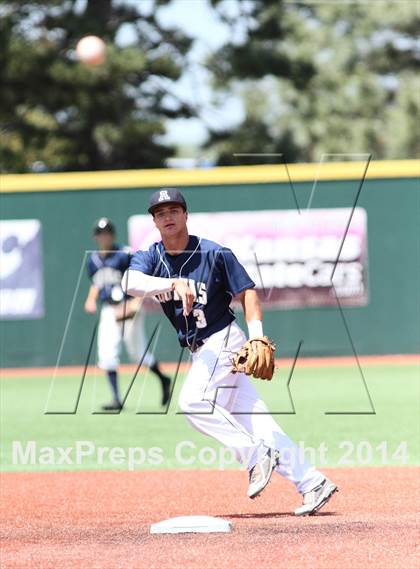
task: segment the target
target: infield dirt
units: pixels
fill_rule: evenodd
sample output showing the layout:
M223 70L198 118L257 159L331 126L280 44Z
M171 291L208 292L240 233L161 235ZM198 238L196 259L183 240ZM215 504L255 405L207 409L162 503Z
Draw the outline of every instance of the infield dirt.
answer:
M337 484L340 490L317 516L297 518L291 514L301 500L291 485L276 476L260 498L252 502L246 498L247 476L243 471L178 471L27 473L2 473L1 478L2 568L126 568L187 569L310 568L314 569L347 568L419 568L416 551L418 544L419 469L412 467L330 469L325 471ZM220 516L233 522L234 528L231 534L197 535L149 535L150 524L172 516L194 514Z

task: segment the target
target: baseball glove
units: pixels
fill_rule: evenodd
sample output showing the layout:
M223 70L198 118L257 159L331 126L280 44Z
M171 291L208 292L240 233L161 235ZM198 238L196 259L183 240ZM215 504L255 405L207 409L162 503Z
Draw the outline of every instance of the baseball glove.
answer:
M275 346L266 336L249 339L241 348L238 352L234 353L232 360L232 373L244 373L247 375L251 375L255 378L266 380L271 380L274 372L274 356Z

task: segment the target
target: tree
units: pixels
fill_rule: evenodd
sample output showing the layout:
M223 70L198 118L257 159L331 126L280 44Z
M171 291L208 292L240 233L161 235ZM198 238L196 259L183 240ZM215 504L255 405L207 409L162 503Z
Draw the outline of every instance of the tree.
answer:
M245 110L245 120L230 132L212 132L207 146L217 152L220 163L239 163L233 153L250 152L282 153L287 161L318 161L323 154L372 153L374 158L404 158L417 156L419 135L416 117L420 110L420 84L416 73L419 61L416 34L420 22L418 2L395 2L389 1L339 3L287 2L283 0L252 0L239 6L235 18L231 18L232 4L219 0L211 1L225 23L241 31L239 41L226 45L212 58L211 67L215 70L214 83L218 90L235 90L242 99ZM255 157L254 162L277 162L279 157L269 156L265 158Z
M26 172L39 166L48 170L85 170L160 167L174 151L159 140L165 132L164 118L192 116L191 109L171 95L171 84L180 77L191 40L176 28L163 28L157 17L160 1L124 3L113 0L52 0L46 1L3 1L0 7L0 162L2 172ZM98 67L86 66L76 60L74 50L78 39L89 34L99 35L107 43L107 59ZM124 26L129 27L133 40L123 48L117 39Z

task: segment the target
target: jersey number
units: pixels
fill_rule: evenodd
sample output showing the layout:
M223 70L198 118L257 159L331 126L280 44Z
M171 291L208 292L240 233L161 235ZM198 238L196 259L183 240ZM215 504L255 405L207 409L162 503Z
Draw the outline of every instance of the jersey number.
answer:
M204 314L204 310L198 308L193 310L193 315L196 319L196 324L197 328L204 328L207 326L207 322Z

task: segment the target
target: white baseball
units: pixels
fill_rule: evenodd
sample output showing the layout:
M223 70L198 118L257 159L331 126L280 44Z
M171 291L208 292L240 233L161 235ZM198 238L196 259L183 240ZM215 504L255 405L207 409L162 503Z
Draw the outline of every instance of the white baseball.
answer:
M106 47L104 41L100 38L96 36L90 35L86 36L79 40L76 47L76 52L79 60L86 64L91 65L98 65L104 62L105 58L106 51Z

